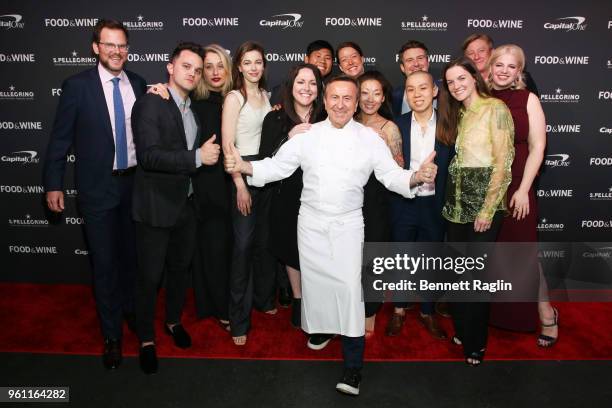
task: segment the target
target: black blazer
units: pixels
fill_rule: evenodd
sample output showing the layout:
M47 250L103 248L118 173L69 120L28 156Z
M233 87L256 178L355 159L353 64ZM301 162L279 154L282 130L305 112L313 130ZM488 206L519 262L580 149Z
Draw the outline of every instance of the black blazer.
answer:
M157 95L147 94L137 100L132 111L132 125L138 162L135 178L133 201L133 215L135 221L146 223L155 227L170 227L175 225L179 215L188 198L190 178L196 171L195 155L199 153L196 149L202 144L199 125L193 150L188 150L184 127L181 114L172 97L166 100ZM198 194L194 184L194 193Z
M110 118L97 66L72 76L64 81L60 98L46 154L43 175L44 191L62 191L66 164L66 156L72 147L77 158L75 170L75 178L79 204L87 208L98 209L113 208L119 201L119 196L111 193L111 180L114 161L115 147ZM143 78L129 71L125 71L137 98L146 93L146 83Z
M448 176L448 166L455 153L454 146L447 146L440 142L436 139L434 146L436 152L436 156L434 162L438 167L435 182L435 194L434 196L435 206L432 210L436 212L442 221L441 211L445 201L445 193ZM407 170L410 165L410 155L411 151L410 136L411 130L412 112L409 112L396 118L395 122L399 128L402 138L402 148L405 165L404 166ZM398 211L405 211L407 207L404 205L408 200L394 193L391 205L392 219Z

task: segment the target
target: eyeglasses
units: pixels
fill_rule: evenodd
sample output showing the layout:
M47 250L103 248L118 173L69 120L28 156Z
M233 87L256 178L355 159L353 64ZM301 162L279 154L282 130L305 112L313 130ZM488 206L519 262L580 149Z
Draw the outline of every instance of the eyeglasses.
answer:
M103 46L103 48L107 51L112 51L117 50L121 52L126 52L130 49L128 44L118 44L102 42L97 43Z

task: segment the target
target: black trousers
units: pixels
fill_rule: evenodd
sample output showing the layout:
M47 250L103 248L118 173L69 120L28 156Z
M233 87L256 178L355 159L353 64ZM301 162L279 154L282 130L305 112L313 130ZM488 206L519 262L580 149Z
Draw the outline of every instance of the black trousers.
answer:
M395 242L442 242L444 238L444 220L437 208L435 196L418 196L410 200L406 200L402 201L402 211L392 215L392 225L391 229L392 239ZM434 301L422 301L420 306L422 314L431 315L434 313ZM409 302L394 302L394 307L401 308L405 308L409 306Z
M158 289L162 281L165 266L166 308L166 323L180 323L186 292L190 278L190 268L195 248L196 230L196 221L194 209L194 203L191 199L186 202L174 227L154 227L145 223L137 222L136 229L139 269L136 287L136 312L137 334L141 342L155 341L154 324L155 307Z
M344 368L361 369L363 365L363 358L365 347L365 336L355 337L341 336L342 344L342 348L344 364Z
M210 204L201 204L198 212L196 248L193 266L193 283L195 303L197 315L201 318L211 316L224 320L229 320L229 290L231 234L230 230L231 226L229 212Z
M234 242L230 273L230 286L229 317L232 336L238 336L245 335L250 328L250 315L252 306L262 311L272 310L275 306L274 300L275 296L276 261L267 250L267 244L269 237L269 220L272 189L249 187L252 201L251 213L244 217L238 210L236 204L236 189L234 184L232 188L232 219Z
M486 348L488 336L488 327L490 306L490 302L454 302L449 304L453 320L455 331L455 335L462 341L465 356L468 357L470 353ZM495 242L500 229L503 217L503 212L497 212L492 220L491 227L486 232L475 232L473 223L460 224L449 222L447 232L448 242Z
M107 194L115 196L117 204L110 208L98 209L87 206L79 206L85 222L84 227L90 257L92 265L94 295L102 333L105 338L122 339L122 331L123 313L134 313L134 283L137 270L137 261L134 226L131 212L132 200L133 174L112 177L113 186Z

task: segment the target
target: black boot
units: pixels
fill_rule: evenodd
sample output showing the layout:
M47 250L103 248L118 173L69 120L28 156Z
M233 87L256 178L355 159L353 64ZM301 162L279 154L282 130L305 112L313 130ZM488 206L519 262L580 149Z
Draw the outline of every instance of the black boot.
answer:
M291 325L296 328L301 328L301 298L293 298L292 305Z

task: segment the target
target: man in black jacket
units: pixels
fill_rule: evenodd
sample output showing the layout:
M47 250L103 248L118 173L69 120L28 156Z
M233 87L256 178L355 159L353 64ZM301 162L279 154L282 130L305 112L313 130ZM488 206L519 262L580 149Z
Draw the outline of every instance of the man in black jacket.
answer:
M191 347L191 338L180 323L181 314L189 279L189 270L195 247L196 224L194 199L203 193L191 179L201 165L212 165L217 162L220 150L213 136L201 145L200 128L190 106L189 94L200 81L203 69L202 48L195 43L181 43L175 49L167 66L169 77L168 89L172 97L166 100L156 95L148 94L139 99L134 106L132 122L138 160L134 186L133 215L136 222L136 235L139 269L136 285L136 315L138 336L141 344L140 353L140 368L147 374L155 373L158 367L153 324L158 285L161 281L165 266L166 280L166 310L165 331L172 336L177 347L186 348Z

